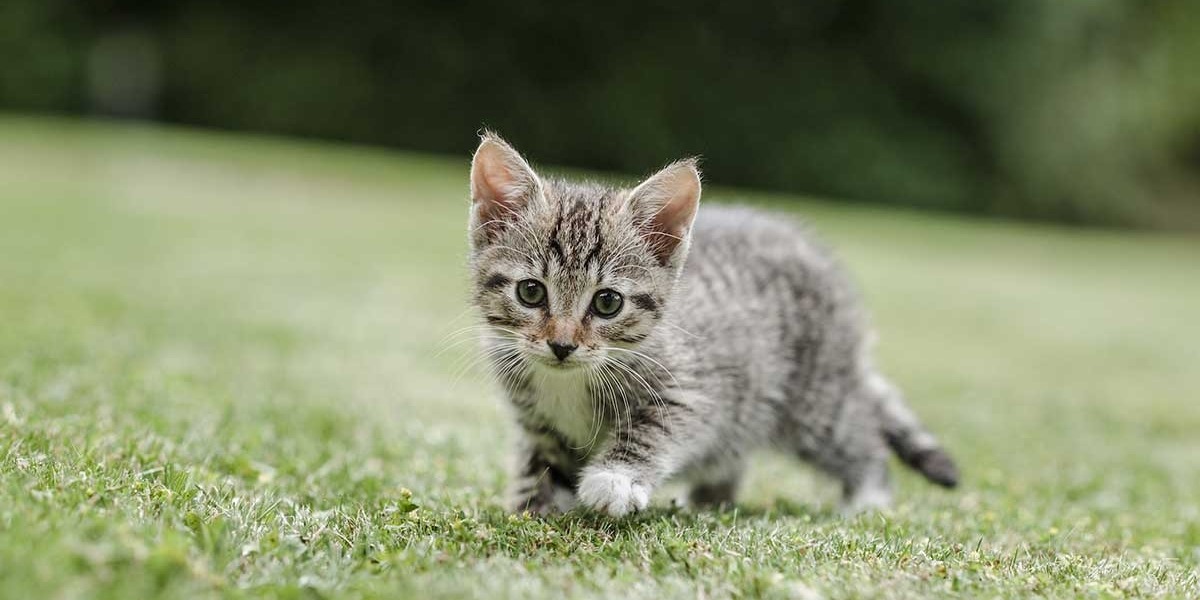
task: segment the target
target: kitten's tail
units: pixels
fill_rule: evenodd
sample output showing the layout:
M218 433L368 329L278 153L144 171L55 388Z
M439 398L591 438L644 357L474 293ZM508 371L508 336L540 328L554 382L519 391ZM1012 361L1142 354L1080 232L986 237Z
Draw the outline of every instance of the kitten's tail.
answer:
M931 482L949 488L955 487L959 479L958 469L953 460L932 434L927 431L904 401L902 394L884 378L876 373L869 377L868 387L878 401L884 436L890 447L903 462L920 473Z

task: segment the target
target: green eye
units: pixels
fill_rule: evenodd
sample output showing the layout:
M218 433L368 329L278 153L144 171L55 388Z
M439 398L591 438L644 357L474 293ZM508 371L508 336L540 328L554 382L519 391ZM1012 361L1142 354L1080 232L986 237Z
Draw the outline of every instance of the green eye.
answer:
M517 283L516 294L521 303L529 307L537 307L544 304L546 297L546 289L542 283L532 279L526 279Z
M605 289L597 292L593 298L592 305L593 312L601 317L610 318L616 315L621 309L623 305L623 298L621 294L612 290Z

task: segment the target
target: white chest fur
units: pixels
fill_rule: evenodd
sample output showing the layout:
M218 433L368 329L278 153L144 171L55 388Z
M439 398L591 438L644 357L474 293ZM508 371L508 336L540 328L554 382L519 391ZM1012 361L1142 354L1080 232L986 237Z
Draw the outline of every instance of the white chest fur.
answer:
M553 427L581 449L594 445L600 439L602 423L594 408L589 395L587 375L578 370L564 371L547 369L544 373L534 373L532 379L535 411Z

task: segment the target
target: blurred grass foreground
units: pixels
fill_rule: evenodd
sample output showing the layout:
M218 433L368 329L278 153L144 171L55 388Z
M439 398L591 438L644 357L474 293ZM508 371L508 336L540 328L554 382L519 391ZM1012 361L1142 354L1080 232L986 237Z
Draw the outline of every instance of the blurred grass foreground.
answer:
M725 183L849 200L1074 223L1200 230L1200 3L1127 0L810 0L803 2L701 3L606 2L602 10L583 3L527 0L440 2L354 0L305 2L178 0L171 2L6 0L0 4L0 109L119 116L230 129L285 133L460 155L471 150L472 134L483 124L501 130L520 148L547 163L643 174L672 156L702 155L710 178Z
M463 261L467 161L209 133L0 117L0 598L350 597L627 598L700 597L1198 597L1200 555L1200 361L1195 340L1200 339L1200 242L1177 237L993 223L710 188L706 203L740 199L803 215L839 249L863 285L882 335L881 360L966 469L963 489L947 494L900 472L900 503L892 513L842 521L828 509L833 486L798 465L764 456L737 508L692 514L665 507L619 522L577 514L546 521L505 515L499 507L509 433L507 414L467 344L455 346L448 334L467 323Z

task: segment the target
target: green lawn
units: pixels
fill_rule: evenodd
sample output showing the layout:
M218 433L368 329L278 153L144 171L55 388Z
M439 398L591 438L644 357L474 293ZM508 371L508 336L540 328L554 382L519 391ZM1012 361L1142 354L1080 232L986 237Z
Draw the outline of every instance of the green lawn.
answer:
M511 428L496 390L451 333L471 323L464 284L466 157L446 158L144 127L68 123L0 117L0 595L7 598L352 597L853 597L1200 596L1200 241L1143 234L1071 230L856 207L711 189L706 201L746 200L790 209L810 219L842 253L864 288L882 336L881 360L958 459L966 477L960 490L945 493L903 472L895 511L843 521L833 510L834 486L805 467L767 456L757 464L741 505L730 511L697 514L665 508L617 522L580 513L549 520L504 515L500 508Z

